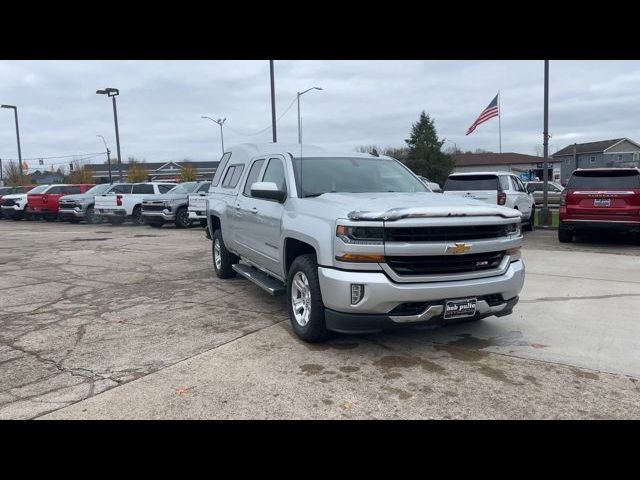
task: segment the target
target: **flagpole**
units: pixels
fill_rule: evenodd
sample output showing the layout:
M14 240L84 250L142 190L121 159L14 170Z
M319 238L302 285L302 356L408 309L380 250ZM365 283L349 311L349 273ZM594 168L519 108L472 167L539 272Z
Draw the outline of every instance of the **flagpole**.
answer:
M499 127L499 153L502 153L501 146L501 115L500 96L500 91L498 91L498 107Z

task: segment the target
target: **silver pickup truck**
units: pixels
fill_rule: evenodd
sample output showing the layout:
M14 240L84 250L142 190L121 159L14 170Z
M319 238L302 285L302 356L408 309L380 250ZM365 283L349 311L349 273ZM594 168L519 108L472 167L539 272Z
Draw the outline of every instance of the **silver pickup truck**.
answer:
M232 148L223 155L207 196L207 235L212 241L213 268L219 278L229 278L240 274L274 295L286 294L289 315L294 332L303 340L313 342L324 340L329 331L348 333L374 332L396 326L428 326L511 314L523 286L525 270L520 251L522 241L520 213L513 209L429 192L425 185L408 169L394 158L357 153L330 153L319 147L276 144L245 144Z

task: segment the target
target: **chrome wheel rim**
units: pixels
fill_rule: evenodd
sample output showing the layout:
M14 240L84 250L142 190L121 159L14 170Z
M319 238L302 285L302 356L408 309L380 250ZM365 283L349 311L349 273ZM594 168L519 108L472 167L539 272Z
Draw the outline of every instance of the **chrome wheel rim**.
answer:
M217 270L220 270L222 262L221 255L220 243L218 239L217 238L214 242L214 259L215 265Z
M186 226L188 223L189 222L188 211L184 210L181 210L179 213L179 217L178 219L180 223L182 226Z
M297 323L302 327L306 326L310 319L311 311L311 294L308 280L303 272L297 272L294 276L291 289L291 300L294 317Z
M86 212L86 216L88 223L95 223L96 219L95 212L93 208L88 208Z

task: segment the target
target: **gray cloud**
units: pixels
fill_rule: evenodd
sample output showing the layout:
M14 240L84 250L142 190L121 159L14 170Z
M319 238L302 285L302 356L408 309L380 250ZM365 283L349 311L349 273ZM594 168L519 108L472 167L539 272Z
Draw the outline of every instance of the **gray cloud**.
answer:
M54 156L103 150L98 134L104 135L112 151L115 147L111 106L107 98L94 93L96 89L111 86L121 89L118 105L123 157L134 156L152 161L186 158L208 160L220 158L219 127L199 116L226 117L225 144L271 141L270 128L260 135L244 136L270 126L269 70L267 61L1 61L0 66L0 102L18 105L24 158ZM440 136L456 142L459 148L472 150L478 148L498 151L498 121L492 119L465 138L466 129L500 89L502 93L502 150L532 154L542 139L543 61L276 61L276 102L279 116L295 97L296 92L317 85L325 90L309 92L301 99L305 142L325 144L333 148L351 150L361 143L400 147L423 108L434 118ZM569 143L627 136L640 142L640 129L636 120L640 111L640 61L552 61L550 69L550 126L552 151ZM0 158L16 158L14 123L9 111L0 111ZM294 142L298 139L295 104L277 125L279 141Z

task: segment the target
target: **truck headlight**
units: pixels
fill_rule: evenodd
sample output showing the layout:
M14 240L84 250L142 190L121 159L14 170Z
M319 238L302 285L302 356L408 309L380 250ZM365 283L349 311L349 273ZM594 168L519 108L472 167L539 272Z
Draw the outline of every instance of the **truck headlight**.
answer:
M508 235L519 236L521 232L521 222L516 222L518 223L511 223L506 225L506 234Z
M365 245L382 245L384 238L384 231L382 227L343 226L339 225L336 230L336 236L340 238L343 242L350 244Z

